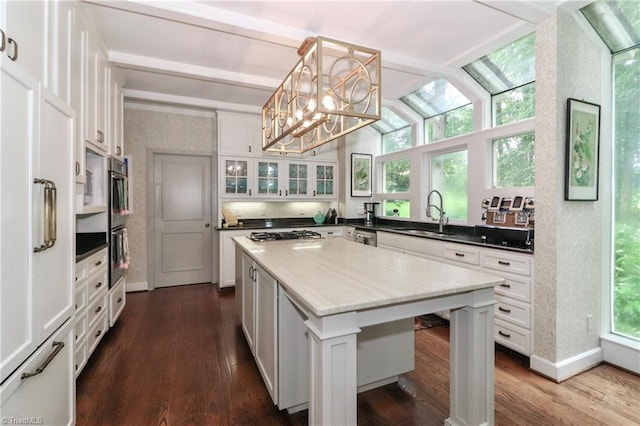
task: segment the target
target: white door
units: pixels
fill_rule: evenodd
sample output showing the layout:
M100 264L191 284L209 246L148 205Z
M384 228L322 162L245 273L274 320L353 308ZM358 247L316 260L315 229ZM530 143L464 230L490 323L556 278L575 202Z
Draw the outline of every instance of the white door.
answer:
M207 282L211 282L212 274L212 251L211 202L212 198L211 169L211 157L205 156L154 154L154 191L153 210L154 232L154 288Z

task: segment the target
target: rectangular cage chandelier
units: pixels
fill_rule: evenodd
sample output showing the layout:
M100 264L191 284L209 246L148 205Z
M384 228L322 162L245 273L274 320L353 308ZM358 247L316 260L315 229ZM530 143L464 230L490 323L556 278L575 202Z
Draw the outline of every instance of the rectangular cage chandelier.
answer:
M304 153L381 119L381 64L380 51L318 36L314 38L307 38L297 51L301 58L262 108L262 150L283 153Z

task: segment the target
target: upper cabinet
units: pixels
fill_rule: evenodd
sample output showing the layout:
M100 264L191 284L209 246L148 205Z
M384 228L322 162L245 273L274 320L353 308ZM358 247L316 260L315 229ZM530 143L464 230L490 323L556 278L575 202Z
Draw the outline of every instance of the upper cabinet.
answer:
M47 31L48 9L52 6L42 1L9 1L0 1L0 40L1 54L20 65L22 69L39 82L47 82L46 68L47 56Z
M106 152L108 151L106 136L106 107L107 63L104 54L97 44L94 34L89 31L84 31L82 35L83 69L82 75L83 97L83 134L84 140L100 150Z
M109 153L122 161L124 157L123 130L123 81L115 68L109 68L109 85L110 91L108 95L109 102L108 109L108 113L109 117L108 124Z
M220 111L217 113L218 121L218 141L220 154L251 156L256 155L262 155L261 127L262 129L261 118L259 115Z

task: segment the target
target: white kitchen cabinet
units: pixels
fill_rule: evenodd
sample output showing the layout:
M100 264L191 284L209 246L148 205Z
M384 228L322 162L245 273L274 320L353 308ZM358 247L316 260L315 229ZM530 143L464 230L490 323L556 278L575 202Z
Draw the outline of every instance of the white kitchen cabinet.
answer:
M407 254L421 257L433 260L441 261L443 257L444 245L442 241L433 240L388 232L377 232L377 247L388 249Z
M289 198L309 198L312 190L312 164L300 161L289 161L285 163L284 177L283 175L285 189L285 196Z
M223 198L250 198L253 194L253 182L254 176L253 169L254 163L252 158L246 158L220 157L219 172L220 170L220 196Z
M276 405L278 401L278 382L277 373L278 353L277 349L278 345L278 327L277 323L278 285L277 281L261 267L255 264L254 278L255 304L255 333L254 342L255 348L254 352L257 365L270 395Z
M237 284L242 288L241 326L249 345L251 352L255 354L255 288L257 278L256 273L255 263L250 257L243 253L242 256L242 282Z
M235 245L232 239L237 236L245 236L250 235L251 230L225 230L220 232L220 245L219 254L220 258L219 267L219 279L218 284L219 288L233 287L236 283L236 275L235 271L236 265L236 256Z
M463 266L470 269L479 269L480 257L480 251L477 247L461 244L454 244L446 243L443 251L443 255L445 262L459 266Z
M103 52L99 46L94 33L88 30L84 30L82 35L83 69L82 83L83 93L83 139L97 149L106 153L108 152L108 146L106 136L106 92L107 62Z
M496 287L496 303L494 307L495 323L496 323L495 336L496 342L527 356L531 356L533 344L533 307L532 303L533 297L533 257L527 254L515 253L499 250L483 249L481 253L480 262L483 271L499 275L504 278L506 282Z
M337 164L333 163L314 163L313 166L314 173L313 178L314 185L312 193L313 198L320 199L335 199L337 196Z
M254 175L255 198L280 198L286 195L287 191L285 185L287 181L284 175L285 166L283 162L276 159L263 158L255 160Z
M76 349L74 356L75 377L79 376L93 351L108 328L109 312L108 296L107 292L108 284L108 273L109 255L108 248L106 247L75 264L76 309L74 333L74 338Z
M20 65L24 72L39 82L46 84L47 80L46 70L47 54L47 32L48 11L51 6L49 2L35 1L24 1L2 0L0 4L0 27L3 44L3 50L0 54L4 57Z
M110 90L108 94L109 99L108 106L108 132L109 152L111 156L117 158L122 161L124 160L123 116L123 79L114 67L109 69L109 84Z
M9 415L19 418L43 413L54 422L57 418L69 424L73 419L74 387L67 384L73 376L71 363L73 347L71 334L74 297L72 256L74 252L73 189L72 161L75 112L37 81L26 69L5 56L0 56L0 74L2 123L0 138L0 195L3 201L0 212L0 309L3 319L0 326L0 350L1 412L6 419ZM42 374L22 380L21 374L31 372L50 355L51 362ZM52 348L53 341L66 342L64 347L57 344Z
M126 291L125 278L123 277L108 291L109 295L109 326L113 328L113 326L124 309L126 302Z
M73 339L73 324L70 319L59 329L23 364L18 368L0 388L1 411L3 420L14 420L34 419L33 424L60 425L73 425L75 420L75 389L73 371L74 348ZM22 375L30 375L36 374L26 378ZM46 359L53 356L48 363ZM4 422L4 424L19 424Z
M259 115L222 111L218 111L217 116L219 153L225 155L262 155L262 142L261 137L262 127L261 116Z

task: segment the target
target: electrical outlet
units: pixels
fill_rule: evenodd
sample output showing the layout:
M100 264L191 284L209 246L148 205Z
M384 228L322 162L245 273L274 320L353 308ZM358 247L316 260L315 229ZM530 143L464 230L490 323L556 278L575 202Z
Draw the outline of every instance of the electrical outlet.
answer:
M591 314L587 315L587 332L590 333L592 332L593 328L593 316L594 315Z
M266 208L263 208L261 211L261 216L266 216Z
M236 209L236 216L239 217L241 216L241 211L240 209Z
M364 214L364 207L360 206L362 207L357 207L357 214L362 215Z

